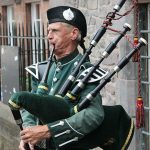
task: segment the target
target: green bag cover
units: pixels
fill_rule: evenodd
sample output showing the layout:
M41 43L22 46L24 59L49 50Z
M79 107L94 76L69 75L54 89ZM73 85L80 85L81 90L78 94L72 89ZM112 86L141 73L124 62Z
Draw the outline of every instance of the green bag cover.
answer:
M70 108L66 101L63 100L63 98L58 97L51 95L44 95L44 96L23 91L24 92L15 93L12 95L9 101L9 104L12 109L17 109L17 107L15 106L26 109L26 110L40 119L40 120L43 124L50 123L57 120L65 118L70 116Z

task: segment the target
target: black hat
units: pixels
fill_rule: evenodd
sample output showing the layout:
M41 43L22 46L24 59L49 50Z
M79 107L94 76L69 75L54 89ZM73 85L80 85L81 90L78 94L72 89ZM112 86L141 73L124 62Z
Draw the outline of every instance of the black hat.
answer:
M70 24L78 28L81 32L82 38L84 38L86 36L87 32L87 26L85 18L82 12L79 10L75 8L68 6L60 6L52 8L47 11L47 17L50 25L50 23L58 22L62 22Z

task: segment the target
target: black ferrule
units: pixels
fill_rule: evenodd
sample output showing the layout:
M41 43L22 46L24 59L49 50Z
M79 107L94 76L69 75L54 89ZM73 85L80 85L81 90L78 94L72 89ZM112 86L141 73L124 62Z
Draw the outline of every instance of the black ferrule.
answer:
M73 81L68 79L65 81L65 83L62 87L58 94L59 95L63 96L67 93L68 89L72 86Z
M93 38L90 44L94 46L96 46L96 45L104 34L106 32L107 28L105 27L101 27L97 32L95 36ZM94 43L94 44L93 45L93 43Z
M116 40L114 42L117 46L118 43L125 34L126 33L121 32L123 33L120 33L120 34Z
M129 61L129 58L125 57L121 59L117 66L120 68L118 69L122 69Z
M82 102L78 104L77 108L78 112L88 107L91 102L91 100L89 100L86 96L85 98Z
M71 91L71 95L75 96L76 95L80 93L80 91L84 88L82 88L77 84L73 90Z
M116 43L111 42L107 47L105 51L109 54L116 48Z
M91 51L94 46L92 45L90 45L86 52L89 56L91 53ZM87 57L88 56L84 57L87 58Z
M142 46L143 46L143 43L140 43L136 46L138 47L136 47L126 56L121 59L117 66L121 69L127 64L134 53Z
M126 32L130 30L130 28L128 27L123 27L125 28L124 31L123 30L115 41L114 44L115 42L116 46L121 39L126 33Z
M117 11L119 11L122 7L126 1L127 0L122 0L116 5L115 5L114 9Z
M123 6L126 1L127 0L121 0L117 5L121 8Z
M15 120L17 124L17 125L21 125L23 123L21 115L19 110L11 109L11 111ZM20 120L20 122L17 121Z

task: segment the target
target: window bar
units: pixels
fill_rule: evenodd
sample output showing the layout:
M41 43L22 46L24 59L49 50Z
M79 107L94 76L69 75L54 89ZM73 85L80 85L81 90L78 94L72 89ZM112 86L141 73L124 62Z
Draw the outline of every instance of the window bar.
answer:
M149 136L150 136L150 132L142 131L142 134Z
M139 32L144 33L150 33L150 30L142 30Z
M145 105L144 110L146 110L150 111L150 107L146 107Z
M150 59L150 56L141 56L141 58L146 59Z
M148 81L141 81L141 84L145 84L150 85L150 82Z

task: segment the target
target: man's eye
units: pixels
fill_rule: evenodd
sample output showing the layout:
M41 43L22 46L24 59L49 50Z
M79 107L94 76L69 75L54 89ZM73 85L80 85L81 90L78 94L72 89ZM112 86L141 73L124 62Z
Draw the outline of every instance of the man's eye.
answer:
M52 32L57 32L59 30L55 29L52 29Z
M56 29L48 29L48 32L58 32L60 30Z

